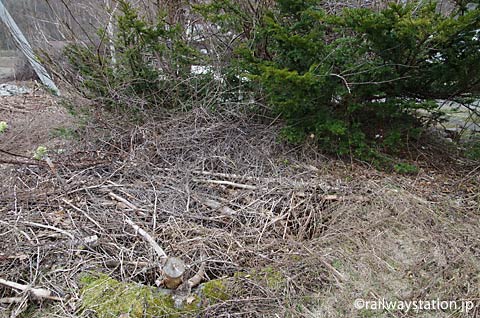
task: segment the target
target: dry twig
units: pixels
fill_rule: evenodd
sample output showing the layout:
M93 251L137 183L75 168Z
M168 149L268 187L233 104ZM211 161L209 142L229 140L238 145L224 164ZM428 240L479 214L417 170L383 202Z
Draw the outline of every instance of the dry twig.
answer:
M63 301L64 299L60 297L54 296L52 296L52 292L49 290L41 288L32 288L32 287L28 285L24 285L20 284L0 278L0 285L1 285L12 288L13 289L19 290L23 292L27 292L31 294L34 298L39 299L44 299L58 301Z

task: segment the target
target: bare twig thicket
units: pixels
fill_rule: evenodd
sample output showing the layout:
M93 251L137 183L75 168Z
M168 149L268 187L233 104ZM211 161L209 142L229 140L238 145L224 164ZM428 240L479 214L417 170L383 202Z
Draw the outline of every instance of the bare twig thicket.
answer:
M166 255L173 255L185 261L187 282L191 287L214 278L236 279L241 282L241 289L228 300L208 307L199 315L209 317L267 317L356 317L350 302L352 297L374 294L379 290L393 297L399 294L409 299L455 299L458 295L478 301L480 293L478 288L479 230L478 226L480 170L469 162L462 162L463 174L425 167L425 171L412 178L385 174L358 164L331 163L308 144L297 147L285 145L277 140L279 128L272 117L265 125L254 121L233 105L227 112L211 114L207 101L203 106L158 122L148 121L141 125L120 122L110 114L93 114L80 139L65 153L51 156L55 171L48 164L17 153L14 144L0 154L2 182L0 188L0 277L7 287L0 287L0 315L8 309L19 316L32 302L44 307L35 297L35 291L41 290L59 301L51 305L57 317L79 317L81 298L78 278L88 272L104 272L117 279L155 286L161 254L152 247L151 239L158 243ZM106 28L105 19L84 2L72 3L66 14L54 13L64 36L59 41L87 41L70 15L83 8L92 14L92 24ZM266 268L274 269L283 278L274 285L257 274ZM417 154L441 166L442 162L422 148ZM178 7L172 7L169 14L172 20L185 18ZM333 11L340 2L329 1ZM61 74L65 69L51 68ZM472 315L479 315L478 305ZM62 8L63 1L53 8ZM398 233L404 235L400 243Z
M479 244L478 225L473 215L478 212L478 192L469 192L468 187L478 181L479 171L474 169L458 185L448 180L435 185L431 183L433 170L412 179L403 179L360 168L336 167L310 147L292 148L276 142L276 126L255 124L246 117L230 115L220 118L199 107L192 112L158 123L149 123L134 128L104 119L96 123L95 139L86 140L59 158L51 156L64 185L47 165L9 165L5 172L0 194L0 238L3 249L0 255L0 277L6 280L43 288L52 292L52 297L66 297L64 302L56 305L64 317L75 317L79 298L78 277L87 272L104 272L120 280L153 285L158 278L158 256L150 244L139 238L133 224L149 233L168 255L179 257L187 264L186 275L193 286L199 282L198 274L205 280L234 277L242 282L242 288L230 299L205 308L204 316L219 317L237 313L243 317L286 315L310 317L307 305L315 306L318 297L330 288L349 288L356 294L354 271L368 276L390 271L388 263L378 261L395 248L395 231L407 231L409 240L419 240L437 252L414 256L404 263L396 263L398 273L423 270L430 279L414 288L420 298L440 292L448 299L459 293L473 299L478 296L478 288L464 286L463 282L473 278L478 250L468 248ZM450 281L448 290L444 288L442 276L431 262L446 262L443 271L450 274L452 268L460 268L464 278ZM272 268L284 278L272 285L257 275L265 268ZM375 274L364 268L347 270L347 263L363 264L364 257L377 264ZM0 298L18 297L9 289L0 289ZM364 244L380 249L371 254L366 252ZM339 258L347 262L341 266L336 263ZM453 197L463 202L460 208Z

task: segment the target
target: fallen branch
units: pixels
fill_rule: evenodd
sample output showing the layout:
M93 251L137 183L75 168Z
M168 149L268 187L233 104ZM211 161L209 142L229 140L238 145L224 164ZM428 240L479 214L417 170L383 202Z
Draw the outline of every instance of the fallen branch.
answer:
M266 183L281 183L285 181L290 185L294 187L302 188L309 184L302 182L290 179L278 178L256 177L252 176L247 176L235 174L221 173L212 172L208 171L192 170L193 171L187 171L192 174L199 175L215 177L226 179L246 180L254 182L259 181ZM329 185L323 184L321 188L325 191L338 190L334 187ZM160 168L160 170L170 172L176 172L181 171L178 169L164 168ZM314 186L320 186L317 181Z
M154 250L160 259L161 269L165 275L163 283L167 288L176 289L183 282L183 278L186 268L185 264L181 259L173 257L168 257L165 251L157 243L152 236L135 223L129 218L125 216L126 223L130 225L133 229L147 241ZM195 286L199 284L203 278L205 270L203 262L202 265L201 270L187 282L187 286ZM111 192L110 191L109 196L123 203L132 209L138 211L138 208L127 200ZM209 204L218 207L219 203L214 201Z
M104 265L108 267L128 266L138 267L152 269L158 266L157 264L149 262L129 261L110 260L108 261L103 262Z
M139 210L139 208L127 200L120 196L112 192L109 192L108 195L112 198L124 204L131 209L135 210Z
M166 262L168 258L167 254L165 252L156 242L151 235L141 228L130 219L130 218L126 217L126 223L133 227L134 230L139 234L149 243L156 253L159 256L163 266Z
M38 299L44 299L58 301L63 301L64 299L60 297L54 296L52 296L52 292L49 290L41 288L33 288L29 285L24 285L13 282L0 278L0 285L1 285L22 291L23 292L27 292L35 298ZM11 301L14 298L10 298Z
M68 205L75 210L81 213L89 220L94 224L101 230L104 230L97 221L90 216L84 211L76 206L72 203L68 201L64 198L61 200L66 204Z
M127 206L129 208L135 211L140 212L148 212L148 210L143 209L139 208L135 205L126 199L112 192L109 192L108 194L111 198L120 202Z
M207 171L193 170L194 171L189 171L190 173L200 175L217 177L227 179L236 179L253 181L258 180L273 182L278 181L278 180L271 178L256 177L250 176L244 176L235 174L219 173ZM173 172L177 172L177 170L175 169L165 168L161 168L162 171Z
M75 239L74 235L66 231L56 227L32 222L22 222L26 225L30 226L35 227L52 230L62 234L69 237L69 238L73 240Z
M168 257L164 250L158 245L151 235L141 228L130 219L126 216L126 222L133 227L135 231L143 237L152 247L160 258L161 269L165 277L164 278L163 283L167 288L172 289L176 289L182 282L186 267L184 263L181 259L173 257Z
M198 272L192 277L187 281L187 284L190 289L195 287L200 284L203 279L205 275L205 262L202 262L202 263Z
M258 187L250 185L236 183L228 181L220 180L211 180L197 179L193 179L193 181L198 182L205 183L209 183L223 185L231 186L231 187L244 189L249 190L256 190L259 188Z
M23 300L23 298L21 297L9 297L5 298L0 298L0 303L7 304L21 303Z
M325 201L357 201L364 202L369 200L369 198L361 195L350 195L346 196L332 195L325 195L321 198Z
M0 253L0 262L7 260L23 260L28 259L28 255L24 254L7 255L2 253Z
M3 149L0 149L0 153L1 153L11 156L24 159L28 160L32 160L31 158L23 155L21 155L14 153L11 152Z
M332 272L335 277L335 278L339 280L339 282L345 282L346 280L345 276L341 273L325 260L323 259L321 259L321 261L324 265L326 267Z
M5 110L11 112L17 112L26 114L27 113L31 113L31 112L26 110L12 107L8 106L0 106L0 109Z
M48 166L43 162L38 162L33 160L29 161L16 160L0 159L0 164L5 164L18 165L37 166L44 166L42 167Z
M234 210L217 201L208 199L204 199L196 198L199 202L212 209L217 210L226 215L232 216L238 213Z

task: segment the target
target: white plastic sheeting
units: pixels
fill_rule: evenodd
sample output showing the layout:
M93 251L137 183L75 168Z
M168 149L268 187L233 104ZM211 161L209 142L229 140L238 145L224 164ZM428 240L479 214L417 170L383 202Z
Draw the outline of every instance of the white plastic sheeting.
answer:
M12 96L26 94L31 93L31 90L25 87L18 86L10 84L0 84L0 97L7 96Z
M43 66L38 60L34 53L32 48L27 40L11 16L1 0L0 1L0 20L4 23L6 27L10 32L17 45L18 49L21 50L35 71L42 83L48 88L56 95L60 95L59 91L57 87L46 70Z

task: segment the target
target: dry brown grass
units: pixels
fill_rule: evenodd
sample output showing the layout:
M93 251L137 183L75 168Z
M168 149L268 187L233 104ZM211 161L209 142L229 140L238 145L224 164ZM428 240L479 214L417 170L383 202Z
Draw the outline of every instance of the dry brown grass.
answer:
M4 133L0 135L0 147L2 150L11 151L17 154L27 156L31 156L36 148L41 145L53 148L61 148L61 144L65 144L65 140L52 138L55 136L55 129L65 127L72 127L73 121L67 111L58 105L57 101L39 89L38 85L31 82L14 82L15 85L27 88L32 92L28 94L8 97L0 97L0 121L4 121L8 123L9 129Z
M417 300L440 299L451 300L470 299L478 302L480 294L480 257L479 196L480 170L474 166L455 167L453 171L440 171L426 164L417 176L408 177L382 173L359 163L348 164L323 157L312 146L290 147L278 141L276 124L259 124L244 115L216 114L199 108L185 114L176 114L160 121L151 120L141 125L118 124L119 120L93 114L89 124L81 130L81 138L62 146L68 152L52 156L58 175L42 164L3 165L3 182L0 189L0 277L14 281L48 288L70 298L64 303L36 304L47 311L37 311L38 317L80 317L78 276L88 271L103 272L121 280L153 284L158 275L151 265L157 258L152 250L124 221L127 216L155 237L168 253L181 258L190 266L190 274L195 273L200 265L201 254L206 256L206 279L233 277L239 273L254 273L264 269L274 270L286 279L275 285L257 275L241 276L242 288L230 300L208 307L200 316L210 317L476 317L479 309L467 316L459 313L428 312L416 313L356 311L352 306L355 298ZM26 304L0 307L0 313L26 311ZM132 209L110 196L111 191L137 207ZM82 244L82 238L99 236L94 244ZM14 295L10 289L2 288L0 298ZM2 154L2 159L26 161ZM212 208L212 201L219 203L220 208Z

